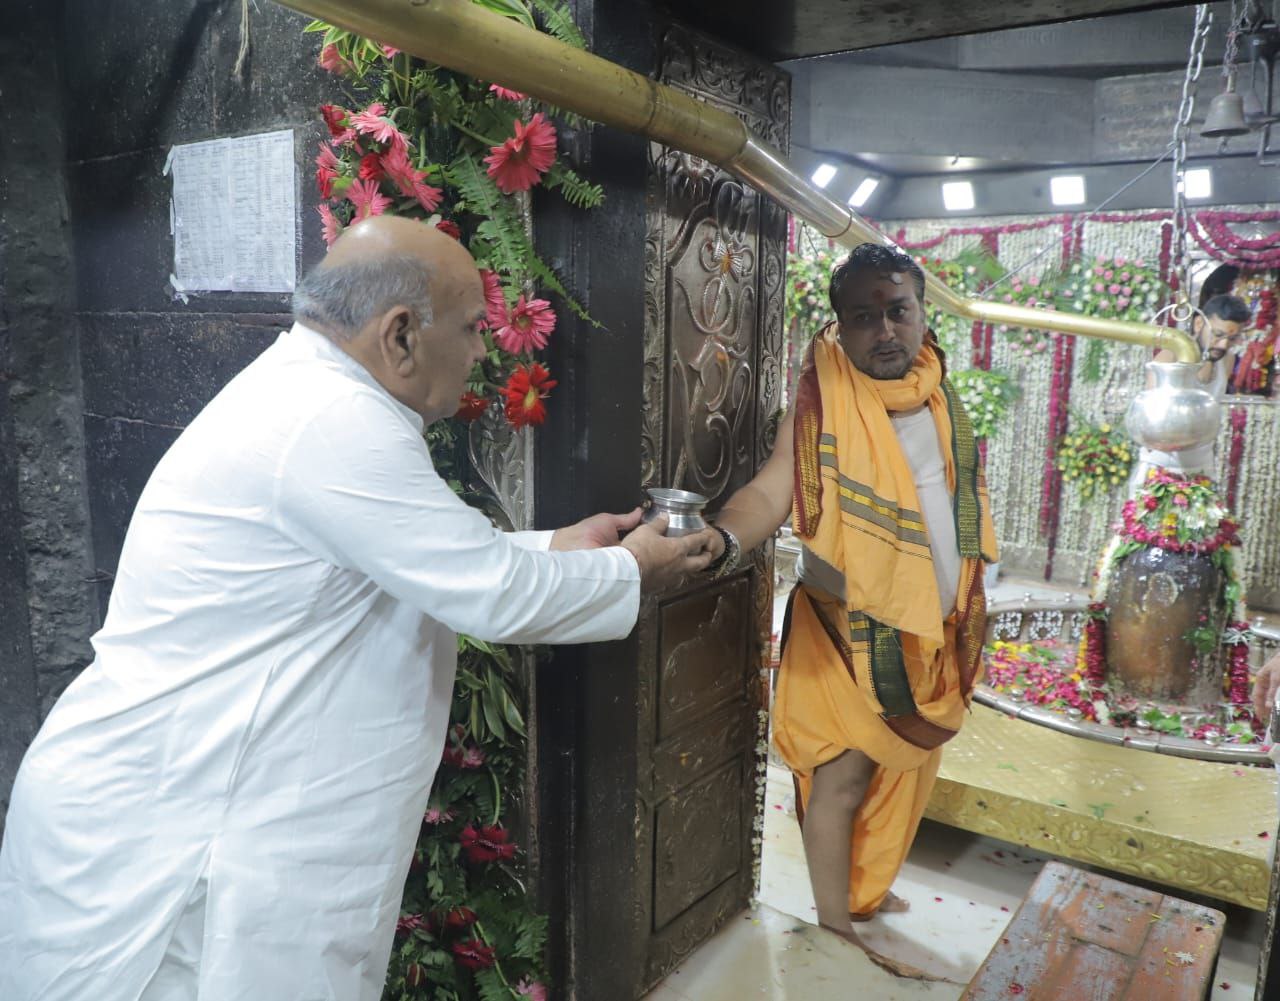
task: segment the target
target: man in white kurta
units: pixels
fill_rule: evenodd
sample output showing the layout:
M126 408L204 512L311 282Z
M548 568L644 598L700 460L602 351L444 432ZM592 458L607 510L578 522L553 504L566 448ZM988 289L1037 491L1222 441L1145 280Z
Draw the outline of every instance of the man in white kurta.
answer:
M444 739L456 662L456 633L512 643L570 643L621 638L634 626L646 557L619 547L547 552L552 532L505 535L457 498L435 472L422 438L424 419L331 338L298 323L218 394L161 460L140 499L124 545L106 623L93 640L96 659L64 693L30 749L15 784L0 861L0 997L6 1001L321 1001L372 1001L380 996L408 864ZM400 219L373 233L404 236ZM453 253L430 237L426 256Z

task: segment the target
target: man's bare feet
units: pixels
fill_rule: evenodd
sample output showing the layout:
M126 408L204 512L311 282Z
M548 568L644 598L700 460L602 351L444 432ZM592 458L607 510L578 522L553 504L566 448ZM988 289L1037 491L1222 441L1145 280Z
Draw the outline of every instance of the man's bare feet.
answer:
M878 909L872 913L862 914L850 913L850 920L856 922L865 922L880 913L902 913L910 910L910 902L890 891L885 897Z
M893 959L871 949L851 930L846 931L828 926L822 924L822 928L840 937L861 949L875 965L898 977L927 981L937 981L942 979L910 965Z

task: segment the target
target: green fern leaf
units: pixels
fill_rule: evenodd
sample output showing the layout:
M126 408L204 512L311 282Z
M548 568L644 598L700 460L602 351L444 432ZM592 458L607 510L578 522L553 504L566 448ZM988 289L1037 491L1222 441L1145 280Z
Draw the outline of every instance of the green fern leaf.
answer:
M586 49L586 41L574 20L567 4L558 0L532 0L532 5L541 17L545 30L560 41L579 49Z
M474 976L479 995L480 1001L511 1001L512 995L511 989L506 985L496 969L492 967L476 971Z
M517 931L514 954L519 957L537 961L542 959L546 944L548 931L548 918L544 915L529 915L521 920Z
M587 182L578 176L574 171L557 160L549 170L545 183L547 187L559 190L566 201L578 208L587 209L595 208L603 203L605 196L602 186Z

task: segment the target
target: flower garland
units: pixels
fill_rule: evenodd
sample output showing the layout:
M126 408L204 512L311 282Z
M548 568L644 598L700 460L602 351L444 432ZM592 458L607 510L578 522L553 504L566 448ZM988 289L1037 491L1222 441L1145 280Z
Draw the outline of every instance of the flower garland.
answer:
M949 378L958 395L971 421L975 438L986 439L994 435L1007 414L1017 395L1016 387L1008 375L974 368L950 373Z
M458 419L476 420L497 403L513 428L542 424L546 417L545 399L554 382L534 363L533 352L544 349L558 319L548 300L530 295L534 280L560 297L570 310L587 319L585 312L533 248L516 197L539 185L556 190L572 205L592 209L603 202L603 189L581 179L558 155L556 128L547 115L555 110L510 90L429 66L397 50L315 20L305 30L324 33L318 63L364 96L358 106L326 104L320 110L329 133L315 159L317 188L323 201L317 209L328 245L352 222L387 213L417 217L466 244L481 269L488 309L485 324L488 350L459 405ZM522 0L510 0L502 12L533 28L533 15ZM555 17L556 31L572 36L572 21ZM530 393L530 379L540 388Z
M1141 257L1131 260L1123 256L1111 258L1099 255L1092 264L1074 260L1052 279L1052 295L1057 310L1083 312L1100 318L1139 322L1149 320L1169 294L1167 288L1157 272L1149 267ZM1083 371L1086 380L1092 382L1100 378L1103 360L1109 348L1108 342L1089 338Z
M1231 376L1231 388L1238 393L1265 395L1280 327L1277 321L1277 307L1275 287L1269 280L1270 276L1251 275L1243 283L1243 287L1237 285L1238 293L1253 301L1255 312L1254 327L1255 333L1237 362Z
M1228 466L1226 490L1227 507L1233 511L1237 509L1237 493L1239 481L1239 475L1243 460L1245 441L1245 431L1247 424L1247 411L1243 406L1230 407L1230 424L1231 432L1228 456Z
M1056 444L1065 435L1067 428L1075 338L1054 334L1054 355L1049 405L1049 424L1043 474L1040 513L1040 531L1046 542L1046 560L1043 578L1051 580L1060 514L1062 479L1056 463Z
M473 421L498 408L513 428L541 425L555 380L533 354L545 348L557 322L549 300L535 296L533 282L557 295L571 311L586 315L534 249L523 220L522 200L533 186L550 187L576 207L593 208L603 200L603 190L581 179L559 157L552 109L509 89L477 82L319 21L306 30L323 33L318 63L351 89L347 101L320 108L328 133L315 160L323 234L330 245L351 222L388 212L419 218L466 244L482 269L488 351L459 403L458 422ZM450 727L407 880L383 997L389 1001L431 998L459 1001L546 998L546 918L533 912L520 870L522 852L503 819L522 796L526 737L516 657L511 649L461 637ZM443 420L429 426L426 436L437 470L467 501L483 506L489 498L465 494L464 485L474 481L463 424ZM535 8L561 41L585 45L564 9L550 0L504 0L501 13L535 29Z
M1133 453L1130 443L1109 424L1097 426L1081 421L1075 430L1062 438L1057 451L1057 470L1063 474L1064 478L1077 484L1082 498L1087 500L1125 482L1132 464Z
M1259 221L1274 222L1275 218L1265 218L1275 213L1221 213L1205 212L1189 216L1188 229L1199 245L1215 258L1245 265L1252 268L1268 268L1280 266L1280 232L1258 238L1246 238L1238 236L1230 230L1227 224L1231 222L1252 222Z

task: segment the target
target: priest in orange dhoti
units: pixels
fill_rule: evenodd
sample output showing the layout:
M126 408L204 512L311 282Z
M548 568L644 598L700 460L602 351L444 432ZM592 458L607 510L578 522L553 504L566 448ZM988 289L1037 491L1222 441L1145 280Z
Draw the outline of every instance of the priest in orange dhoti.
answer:
M732 496L715 522L721 536L712 572L725 573L743 552L767 538L790 516L803 549L787 615L773 721L773 743L797 779L807 862L821 925L857 943L851 922L908 906L890 890L914 838L938 770L942 745L959 731L978 676L985 624L982 564L998 558L988 500L969 418L947 379L944 356L925 326L923 273L910 257L886 247L864 243L832 275L830 297L837 319L816 338L807 354L795 404L781 424L774 453L754 480Z

